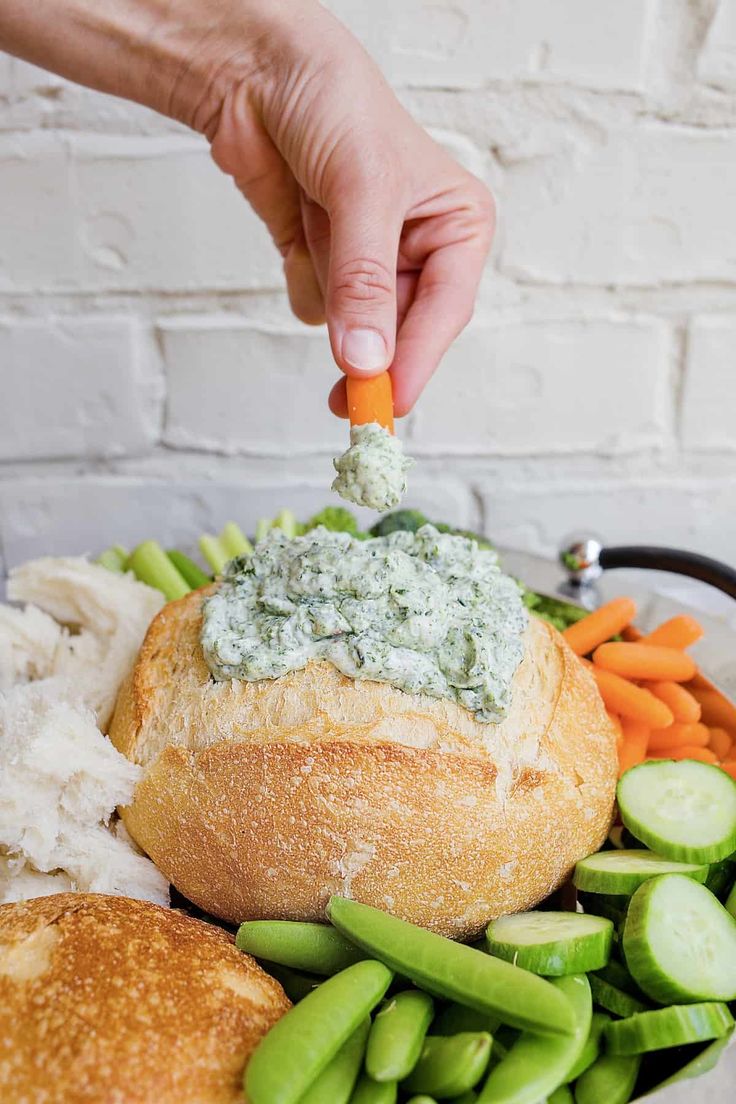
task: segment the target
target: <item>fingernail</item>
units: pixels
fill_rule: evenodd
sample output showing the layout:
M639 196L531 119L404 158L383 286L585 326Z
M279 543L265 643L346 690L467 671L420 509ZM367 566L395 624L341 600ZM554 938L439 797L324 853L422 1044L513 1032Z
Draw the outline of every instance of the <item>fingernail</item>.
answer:
M387 355L387 347L383 337L377 330L366 328L354 328L346 331L342 341L342 355L345 361L355 369L365 371L374 371L386 367Z

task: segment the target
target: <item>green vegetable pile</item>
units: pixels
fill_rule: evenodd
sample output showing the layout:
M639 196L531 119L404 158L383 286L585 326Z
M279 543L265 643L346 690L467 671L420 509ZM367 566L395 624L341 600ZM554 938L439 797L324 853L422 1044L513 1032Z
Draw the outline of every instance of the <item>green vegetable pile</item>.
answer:
M653 761L630 769L619 783L618 798L626 840L637 845L624 850L613 844L577 864L573 880L586 911L556 911L548 901L536 911L500 918L489 925L483 945L462 945L353 900L333 896L328 907L329 925L283 921L250 921L241 925L235 942L281 982L295 1006L265 1036L247 1064L244 1086L248 1104L427 1104L447 1100L462 1104L622 1104L657 1087L698 1075L713 1066L735 1027L727 1002L736 1000L736 783L718 768L692 761Z
M343 506L328 506L304 523L298 521L290 509L282 509L273 519L265 518L259 520L251 541L234 521L228 522L219 535L203 534L199 539L199 550L212 575L207 573L187 555L177 550L164 551L155 540L145 541L131 553L120 545L114 545L98 556L98 562L113 571L132 570L138 579L161 591L168 600L173 600L212 581L213 577L221 574L229 560L251 553L253 544L261 541L272 528L280 529L290 537L301 535L319 526L338 532L346 532L357 539L367 540L371 537L384 536L398 530L415 532L428 522L441 532L456 534L474 540L481 548L490 549L494 547L482 534L430 520L418 510L402 509L384 515L367 531L361 530L353 513ZM585 616L586 611L565 601L538 594L519 583L525 604L532 613L561 631Z

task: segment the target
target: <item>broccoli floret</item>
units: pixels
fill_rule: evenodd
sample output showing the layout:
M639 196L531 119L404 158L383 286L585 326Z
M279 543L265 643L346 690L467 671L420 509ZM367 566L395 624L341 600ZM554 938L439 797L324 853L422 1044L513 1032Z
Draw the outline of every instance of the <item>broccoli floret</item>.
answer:
M402 509L382 516L369 531L373 537L385 536L396 531L404 531L415 532L424 525L429 523L425 515L418 510Z
M346 532L359 539L364 536L359 529L357 520L350 510L341 506L327 506L308 521L304 527L305 533L321 525L330 531L341 532Z
M462 536L466 538L474 540L481 549L492 550L494 546L482 535L470 530L457 528L442 522L431 522L439 532Z

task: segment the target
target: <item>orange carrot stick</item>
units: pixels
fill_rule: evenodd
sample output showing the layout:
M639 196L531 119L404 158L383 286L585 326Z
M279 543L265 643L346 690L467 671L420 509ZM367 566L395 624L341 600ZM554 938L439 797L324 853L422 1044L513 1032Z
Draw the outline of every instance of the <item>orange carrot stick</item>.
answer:
M695 662L690 656L678 649L648 645L643 643L614 642L601 644L593 654L593 664L626 678L664 680L677 682L691 679L696 670Z
M677 722L667 727L652 730L649 742L649 750L657 752L663 748L669 749L680 746L708 746L710 738L710 731L706 726L699 723L684 724Z
M636 607L633 601L627 598L618 598L607 603L566 629L563 634L568 643L575 653L582 656L586 655L599 645L621 632L623 628L632 621L636 613Z
M708 745L721 761L725 761L730 758L733 741L731 736L725 729L717 727L713 727L709 730L710 736Z
M610 711L618 713L624 719L640 721L649 727L663 728L673 723L674 718L670 709L647 690L639 687L615 674L594 666L592 672L605 705Z
M724 728L736 736L736 706L717 690L703 690L696 688L692 692L701 704L703 722L710 727L719 727Z
M682 746L662 749L654 755L650 755L649 758L682 760L687 759L693 759L712 764L717 765L719 761L717 757L710 749L696 746Z
M700 721L701 711L701 705L692 694L676 682L669 681L653 682L647 687L654 695L667 704L673 713L676 722L693 723Z
M687 647L694 643L703 636L704 630L697 620L688 615L679 615L664 622L650 633L643 637L642 642L647 644L682 649Z
M623 739L618 753L619 763L619 777L631 767L644 761L646 755L649 736L649 728L640 721L622 718L622 725Z
M632 623L621 630L621 635L624 641L635 643L640 641L643 637L642 632L635 626Z
M387 371L376 376L365 378L356 378L349 375L346 380L348 413L351 425L355 426L376 422L392 433L394 432L393 413L393 401L391 377Z
M728 761L721 763L721 768L733 778L736 780L736 760L728 760Z

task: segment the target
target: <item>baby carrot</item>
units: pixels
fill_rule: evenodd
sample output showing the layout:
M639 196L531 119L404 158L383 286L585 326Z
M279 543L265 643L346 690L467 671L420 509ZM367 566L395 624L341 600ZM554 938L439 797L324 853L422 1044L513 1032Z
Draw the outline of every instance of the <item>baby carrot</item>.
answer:
M594 666L592 670L600 693L605 705L610 711L618 713L623 718L641 721L650 727L663 728L673 723L674 718L670 709L647 690L639 687L618 675Z
M710 764L717 765L719 761L717 757L710 749L696 746L682 746L670 748L662 749L655 754L649 757L651 758L682 760L687 759L693 759Z
M654 646L638 643L613 642L600 645L593 654L594 665L627 678L678 681L685 681L692 677L696 669L695 662L690 656L678 649Z
M701 704L703 722L710 727L719 727L724 728L736 735L736 706L717 690L713 689L702 690L693 688L693 694Z
M377 422L390 432L394 433L393 412L393 400L391 378L387 371L376 376L365 378L356 378L349 375L346 380L348 413L351 425L355 426Z
M621 630L621 635L624 641L634 643L640 641L644 635L635 625L631 624Z
M709 740L708 745L714 753L718 756L719 760L728 760L730 755L733 744L732 736L725 729L717 727L712 727L709 731Z
M650 633L643 637L643 642L647 644L683 649L694 643L703 636L704 630L697 620L688 615L679 615L664 622Z
M667 705L673 713L676 722L693 723L700 721L701 709L700 704L692 694L676 682L668 681L650 683L648 687L653 694Z
M622 718L622 727L623 739L618 752L619 764L619 776L631 767L643 761L646 755L649 736L649 728L640 721Z
M650 736L649 745L649 751L658 751L663 748L671 749L681 746L696 746L707 747L710 737L710 732L704 725L697 723L685 724L677 722L667 727L659 729L653 729Z
M586 655L599 645L621 632L633 619L636 613L636 606L630 598L617 598L607 603L569 627L562 633L575 654Z
M736 780L736 760L731 760L721 763L721 768L733 778Z

